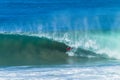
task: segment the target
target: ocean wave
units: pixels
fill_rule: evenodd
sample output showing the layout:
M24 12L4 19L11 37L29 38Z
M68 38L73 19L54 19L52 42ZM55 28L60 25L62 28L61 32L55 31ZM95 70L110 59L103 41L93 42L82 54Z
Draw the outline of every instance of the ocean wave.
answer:
M76 59L80 61L92 60L105 59L110 59L109 55L107 54L101 54L97 53L97 51L91 49L91 50L84 47L76 46L78 47L69 44L69 41L65 41L62 39L58 39L58 38L54 36L54 38L49 36L50 37L46 37L49 35L45 35L47 36L41 34L41 36L37 34L27 34L5 33L1 33L0 36L0 65L28 65L45 64L56 64L65 63L69 63L69 60L73 60L71 61L76 62L75 58ZM68 51L67 48L70 48ZM84 60L85 59L87 60Z

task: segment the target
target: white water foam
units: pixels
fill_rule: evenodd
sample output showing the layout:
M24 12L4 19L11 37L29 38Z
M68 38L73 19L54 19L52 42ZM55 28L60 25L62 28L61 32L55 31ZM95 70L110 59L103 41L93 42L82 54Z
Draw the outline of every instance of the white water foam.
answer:
M18 67L11 69L13 68L9 68L5 69L7 68L0 69L0 80L27 80L25 79L30 80L104 80L102 79L107 80L119 80L120 78L120 74L119 69L120 71L120 66L107 66L97 67L93 66L95 67L68 67L62 68L64 67L60 68L61 67L43 68L17 68Z

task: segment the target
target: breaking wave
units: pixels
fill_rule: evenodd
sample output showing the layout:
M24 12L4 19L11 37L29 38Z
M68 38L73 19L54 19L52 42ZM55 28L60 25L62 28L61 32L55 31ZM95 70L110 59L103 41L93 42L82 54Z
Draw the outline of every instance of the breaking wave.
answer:
M55 33L43 34L45 33L37 34L20 34L14 33L16 34L10 33L1 33L0 36L0 64L3 65L27 65L46 64L55 64L66 63L70 63L69 59L70 60L72 60L72 62L76 62L76 59L80 61L92 60L112 59L118 59L120 58L119 53L119 43L117 43L119 39L119 34L114 34L108 33L110 32L95 34L94 32L92 33L86 34L79 32L76 31L76 33L70 32ZM112 38L116 35L116 39ZM70 48L70 50L67 50L67 48ZM111 34L111 36L109 35Z

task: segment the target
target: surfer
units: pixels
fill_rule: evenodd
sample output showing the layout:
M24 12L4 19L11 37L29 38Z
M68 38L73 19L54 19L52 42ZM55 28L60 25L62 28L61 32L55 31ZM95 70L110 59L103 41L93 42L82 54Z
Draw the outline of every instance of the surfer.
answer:
M66 50L69 51L73 48L70 47L67 47Z

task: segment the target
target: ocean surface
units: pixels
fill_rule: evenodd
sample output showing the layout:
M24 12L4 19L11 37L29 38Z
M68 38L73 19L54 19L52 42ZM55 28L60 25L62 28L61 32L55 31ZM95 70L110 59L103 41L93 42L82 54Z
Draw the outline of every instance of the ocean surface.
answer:
M120 37L120 0L0 0L0 80L120 80L120 41L119 43Z

